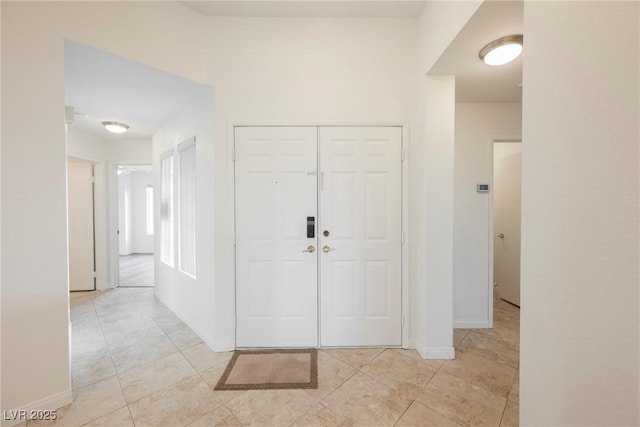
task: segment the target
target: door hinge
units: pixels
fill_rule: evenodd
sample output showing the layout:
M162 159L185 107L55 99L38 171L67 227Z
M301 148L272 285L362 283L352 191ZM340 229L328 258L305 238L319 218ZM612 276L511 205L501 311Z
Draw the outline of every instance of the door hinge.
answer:
M405 151L403 148L401 151L401 161L404 161L405 159Z
M401 232L401 245L404 245L405 243L405 233L403 232Z
M324 172L320 172L320 191L324 191Z
M404 315L401 319L401 326L404 327L405 325L405 320Z
M232 151L232 160L234 163L236 159L235 156L236 156L235 152L235 148L233 148Z

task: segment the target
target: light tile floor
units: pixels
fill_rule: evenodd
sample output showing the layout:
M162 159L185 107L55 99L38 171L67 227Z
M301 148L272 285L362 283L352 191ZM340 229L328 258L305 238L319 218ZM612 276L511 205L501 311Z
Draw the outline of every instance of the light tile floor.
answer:
M137 253L135 254L119 256L119 286L122 287L149 286L154 286L154 254L143 254Z
M28 425L93 426L216 426L220 425L327 426L449 426L464 425L487 426L514 426L518 424L519 308L495 299L494 330L454 330L457 359L450 361L423 360L414 350L388 349L327 349L319 352L319 388L315 390L212 391L232 353L214 353L178 318L153 296L153 289L120 288L111 291L71 294L71 314L73 330L72 374L74 403L58 410L59 418L54 422L29 422Z

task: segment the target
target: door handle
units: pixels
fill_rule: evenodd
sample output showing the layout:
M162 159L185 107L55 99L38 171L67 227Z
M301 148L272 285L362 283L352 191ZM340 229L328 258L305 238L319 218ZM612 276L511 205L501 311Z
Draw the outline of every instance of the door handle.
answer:
M327 253L334 250L336 249L330 247L326 245L322 248L323 252Z
M500 233L496 236L502 239L504 239L505 235L502 233Z
M315 252L315 247L313 245L309 245L307 249L302 251L304 254L304 252L308 253L312 253Z

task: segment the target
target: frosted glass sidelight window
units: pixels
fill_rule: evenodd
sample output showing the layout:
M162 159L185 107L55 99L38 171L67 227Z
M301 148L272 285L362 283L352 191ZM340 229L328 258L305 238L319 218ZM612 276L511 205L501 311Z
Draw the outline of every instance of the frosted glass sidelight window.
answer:
M196 212L196 153L195 136L181 143L178 147L179 169L179 201L178 205L179 213L179 223L178 227L179 245L178 258L180 271L192 277L196 277L196 234L195 230Z
M160 258L162 262L172 267L174 266L174 235L173 212L173 195L174 191L173 186L173 153L172 150L161 156L161 182L160 239L161 248Z
M146 189L146 231L147 235L154 235L154 229L153 196L153 186L147 186Z

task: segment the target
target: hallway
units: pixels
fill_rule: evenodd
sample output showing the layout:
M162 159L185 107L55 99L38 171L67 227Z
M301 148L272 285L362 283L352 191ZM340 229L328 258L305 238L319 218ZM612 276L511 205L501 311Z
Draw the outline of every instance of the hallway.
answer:
M130 255L123 255L119 256L120 269L119 276L119 287L145 287L154 286L154 254L132 254Z
M414 350L388 349L325 349L318 353L319 385L318 390L212 391L232 353L214 353L179 319L153 296L153 289L133 288L71 294L71 315L73 327L73 359L72 370L74 403L58 410L57 422L29 422L28 425L103 426L123 426L298 425L348 425L449 426L462 425L513 426L518 424L519 308L495 299L495 328L491 330L455 330L456 360L448 361L422 360Z

